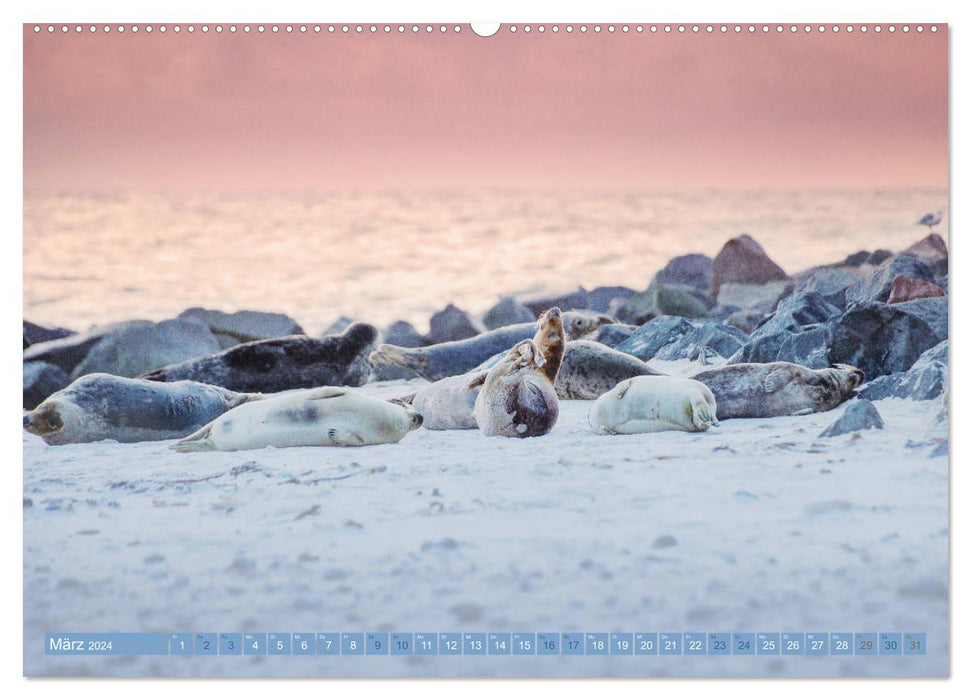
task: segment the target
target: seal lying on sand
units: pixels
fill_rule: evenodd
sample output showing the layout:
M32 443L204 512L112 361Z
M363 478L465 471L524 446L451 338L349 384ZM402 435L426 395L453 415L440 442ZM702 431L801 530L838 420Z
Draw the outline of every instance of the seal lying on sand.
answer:
M50 445L91 442L108 439L126 443L180 438L192 433L234 407L263 396L237 393L222 388L189 381L181 381L168 384L95 373L81 377L62 390L48 397L34 410L24 414L23 423L26 431L40 437Z
M758 418L809 414L832 409L847 399L864 381L864 372L850 365L838 364L830 368L816 370L788 362L773 362L764 364L748 363L729 365L695 374L692 378L709 386L717 401L719 418Z
M353 323L342 334L326 336L320 339L304 336L290 336L241 344L216 354L168 366L141 376L145 379L161 382L189 379L223 387L236 391L273 393L287 390L328 386L360 386L367 382L371 369L367 358L377 344L379 333L375 327L365 323Z
M415 348L406 348L382 343L370 357L372 364L390 364L412 369L422 377L430 381L435 381L467 372L498 353L504 353L517 343L532 336L536 327L535 323L521 323L494 330L468 339ZM570 311L561 315L567 339L577 339L596 331L601 325L615 322L609 316L579 311Z
M474 416L479 429L487 436L526 437L544 435L552 429L558 417L558 400L553 386L563 357L565 341L561 311L555 306L540 317L535 336L514 346L500 362L488 372L475 403Z
M170 447L178 452L247 450L267 447L326 446L360 446L398 442L410 431L420 426L423 418L410 407L367 396L350 389L335 387L320 387L315 389L292 392L241 406L224 414L197 432Z
M588 420L595 432L605 435L649 433L674 430L697 432L706 430L713 425L719 425L716 415L716 402L711 390L700 382L691 379L663 376L629 378L598 398L591 407Z

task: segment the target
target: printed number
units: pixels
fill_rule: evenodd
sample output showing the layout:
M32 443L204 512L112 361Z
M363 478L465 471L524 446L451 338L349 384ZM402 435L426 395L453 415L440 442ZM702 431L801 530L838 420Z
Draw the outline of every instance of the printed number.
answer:
M254 641L252 645L252 647L254 650L258 650L259 646L257 641Z
M228 641L228 647L231 651L232 650L235 648L234 641Z
M206 639L203 643L203 649L205 650L209 650L210 648L210 642L207 640Z
M790 651L795 651L799 650L800 646L798 640L788 640L786 648Z
M494 643L494 648L498 650L505 650L506 646L505 641L501 640L495 640Z
M848 650L848 642L846 641L838 640L836 643L836 649L842 651Z
M811 646L812 650L817 651L822 649L823 647L823 642L820 640L814 640L811 642Z
M184 650L185 649L185 645L184 641L180 641L179 644L180 650Z
M689 650L694 651L700 651L702 647L700 641L689 641Z
M568 643L568 647L573 650L574 650L578 649L579 645L579 640L570 640Z
M473 650L480 650L482 649L482 645L481 641L477 640L472 640L470 643L470 648Z
M604 642L601 640L594 640L592 643L593 648L596 650L603 650L604 648Z
M873 645L872 641L867 640L863 640L860 645L860 649L863 650L871 650L873 649Z
M726 650L727 646L725 641L721 640L717 640L713 642L713 650L718 651L722 651Z
M643 651L648 651L653 650L654 646L653 641L647 640L641 640L640 645L640 649Z
M913 651L920 650L921 647L920 642L916 640L913 640L909 642L909 648Z
M378 640L374 640L374 647L376 650L380 650L381 646L381 642Z
M626 640L621 640L617 641L617 646L620 650L625 651L629 649L629 642Z
M751 648L750 642L746 640L737 640L737 649L742 651L747 650Z
M552 640L545 640L543 643L544 649L549 650L554 650L556 647L556 643Z
M431 642L427 640L423 640L421 643L423 651L424 650L431 650L432 646L431 647Z
M301 650L304 651L308 650L308 642L306 641L302 641L300 647L301 645Z
M457 642L453 640L451 641L447 641L445 642L446 648L447 650L452 651L457 651Z
M520 640L519 644L519 648L522 650L527 650L527 651L531 649L531 644L529 640Z
M898 647L896 640L886 639L884 646L886 650L896 650Z
M775 644L773 640L763 640L763 650L774 650L775 648Z
M398 649L401 650L408 650L409 648L409 642L406 640L398 640L397 645Z
M357 646L356 641L352 640L351 642L350 640L349 649L352 650L356 650Z
M665 643L665 650L676 650L677 648L677 644L675 641L671 640L666 640Z

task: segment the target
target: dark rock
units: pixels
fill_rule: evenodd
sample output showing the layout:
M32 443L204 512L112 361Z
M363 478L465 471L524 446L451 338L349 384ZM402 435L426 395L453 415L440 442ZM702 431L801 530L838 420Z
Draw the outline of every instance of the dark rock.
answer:
M169 320L158 323L145 322L113 330L100 339L83 360L72 371L72 378L96 372L103 372L125 377L135 377L168 365L219 352L219 344L207 326L199 320L186 318Z
M888 303L892 304L914 300L914 299L945 296L945 291L932 282L910 278L904 275L897 275L892 280Z
M749 341L748 335L739 329L719 323L707 322L696 326L672 343L663 347L654 355L654 359L662 360L695 359L705 359L714 355L724 358L730 357Z
M575 291L556 295L535 295L519 297L518 301L528 308L537 318L548 309L557 306L563 311L580 310L590 308L589 292L582 287L578 287Z
M822 296L826 301L838 307L843 307L845 303L845 293L847 288L861 280L861 275L855 268L842 266L820 266L800 273L794 276L795 284L792 292L794 296L809 292L815 292Z
M922 354L909 370L879 377L869 382L858 391L859 396L872 401L888 398L903 398L921 401L933 399L943 394L947 386L948 376L948 341L945 341Z
M688 286L707 294L712 285L712 276L713 262L711 258L702 254L688 254L673 258L657 273L652 281L668 285L679 285Z
M123 322L96 327L85 333L72 335L59 339L37 343L24 350L23 357L24 362L40 361L50 363L58 366L69 374L84 360L90 350L99 343L102 338L113 331L133 327L151 325L150 321L136 320Z
M760 323L766 318L765 314L757 310L740 310L731 313L721 321L727 325L736 328L750 335Z
M786 331L798 331L807 326L821 323L840 315L841 311L838 307L826 301L824 297L816 292L806 292L791 296L781 301L774 313L759 324L753 333L753 338L759 338Z
M76 332L68 329L58 327L52 328L47 328L23 319L23 349L35 344L68 337L76 334Z
M205 324L216 337L222 350L241 343L298 334L304 334L304 330L291 318L284 314L244 310L231 313L197 307L193 307L180 313L177 319L195 319Z
M591 339L614 349L629 338L638 327L627 324L607 324L600 327Z
M653 281L646 291L631 296L617 312L618 320L628 323L639 325L659 316L680 316L686 318L702 318L707 316L709 310L713 305L713 301L694 288L683 285L670 285Z
M675 342L694 329L693 325L684 318L672 316L661 316L651 320L637 328L628 339L618 345L616 349L634 356L644 361L652 359L662 348Z
M533 322L538 318L524 305L511 297L502 297L499 302L483 315L482 321L486 329L491 330L516 323Z
M336 335L340 334L356 321L346 316L342 316L333 322L321 333L320 337L325 337L331 335Z
M402 320L393 323L382 331L382 342L402 347L413 348L426 346L428 342L426 338L418 332L412 324Z
M433 315L430 321L430 331L427 338L431 344L460 340L476 336L483 331L482 326L466 312L456 307L450 303L445 309Z
M819 437L833 437L854 432L871 429L884 429L884 423L875 406L869 401L865 399L860 399L850 403L840 418L826 429L820 433Z
M726 283L747 284L762 284L776 280L787 280L788 276L782 268L769 258L761 246L746 233L727 242L712 263L712 274L711 297L718 298L722 285Z
M45 362L24 362L23 369L23 409L30 410L36 408L44 399L67 386L71 381L70 377L61 367Z
M718 298L718 304L724 306L733 306L743 309L750 309L759 310L770 314L780 300L791 294L794 285L789 281L773 281L762 284L748 284L726 283L722 285Z
M932 262L946 261L949 255L948 246L940 235L936 233L929 233L927 236L905 249L901 254L911 255Z
M896 276L901 275L915 279L934 282L934 273L925 263L916 257L908 255L897 255L873 271L870 275L848 287L845 291L845 298L846 304L857 302L872 301L886 302L889 297L893 280Z
M866 250L862 250L850 255L843 261L838 266L858 267L866 263L872 253Z
M626 300L635 294L635 290L621 286L607 286L603 287L597 287L589 292L587 300L587 309L601 313L611 313L612 307L617 308Z
M869 265L876 266L882 264L887 260L894 256L891 251L883 249L878 249L869 256L866 262Z

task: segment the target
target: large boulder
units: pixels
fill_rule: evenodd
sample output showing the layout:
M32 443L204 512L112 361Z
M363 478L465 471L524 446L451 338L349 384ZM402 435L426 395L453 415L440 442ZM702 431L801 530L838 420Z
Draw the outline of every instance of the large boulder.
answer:
M869 400L861 399L850 403L840 418L820 433L819 437L832 437L872 429L884 429L884 423L882 418L874 405Z
M557 307L563 311L589 309L590 305L589 292L581 286L576 289L562 294L543 294L522 296L517 299L532 312L536 318L550 308Z
M411 323L402 320L398 320L390 325L382 331L382 339L384 343L395 345L400 347L413 348L422 347L428 344L427 339L417 331Z
M625 301L636 293L633 289L621 286L606 286L595 288L588 293L587 300L587 309L601 313L610 313L615 309L620 307Z
M711 297L718 298L722 285L728 283L760 285L772 281L790 279L784 270L770 258L759 244L746 233L728 241L712 262L712 270Z
M451 304L432 316L430 322L430 331L427 337L430 343L434 344L469 338L480 334L484 329L481 324L466 312Z
M687 319L674 316L661 316L651 320L637 328L628 339L617 345L615 349L632 355L642 360L647 361L653 358L662 348L675 342L695 328Z
M23 408L28 411L35 408L50 395L66 387L71 381L70 377L61 367L45 362L36 361L23 363Z
M219 352L221 348L207 325L197 319L183 318L163 321L158 323L144 322L113 330L98 341L83 360L72 371L72 378L96 372L103 372L125 377L135 377L171 364L175 364L194 358Z
M345 330L355 322L355 320L349 317L342 315L325 328L320 335L321 338L329 336L342 334Z
M182 319L195 319L205 324L216 338L221 348L225 349L241 343L305 333L297 322L285 314L245 310L230 313L199 307L193 307L182 312L177 318Z
M23 348L25 349L35 344L68 337L76 334L76 332L68 329L58 327L47 328L23 319Z
M747 334L736 328L724 324L712 322L705 322L697 325L672 343L661 348L653 358L657 360L677 360L681 359L700 360L706 363L709 358L716 356L728 358L740 349L749 339Z
M535 321L538 317L524 305L512 297L501 297L498 303L483 314L482 322L486 329L491 330L514 324Z
M33 344L23 352L23 359L24 363L33 361L45 362L56 365L69 374L83 361L92 348L100 342L104 337L112 332L152 324L148 321L134 320L94 327L86 333L76 334L53 340Z
M901 253L919 258L929 266L936 278L947 275L949 254L947 245L941 236L935 233L931 233L905 250Z
M914 279L934 282L934 274L930 267L923 261L915 256L902 254L893 257L874 270L866 277L848 287L845 291L845 300L846 304L870 301L888 302L894 277L901 275Z
M759 310L748 310L740 309L740 310L730 312L722 321L726 325L731 326L740 330L747 334L751 334L767 316Z
M791 293L793 288L792 282L787 281L774 281L761 284L724 283L721 287L717 300L719 306L728 307L736 307L742 309L752 309L770 313L775 308L779 301Z
M628 324L606 324L599 327L595 334L591 339L614 349L629 338L638 327Z
M712 276L713 262L711 258L702 254L688 254L672 258L666 266L656 273L653 281L663 284L672 285L679 285L691 287L707 294L712 285Z
M934 399L943 394L947 386L948 378L948 341L944 341L921 355L911 368L905 371L879 377L865 384L858 392L859 396L872 401L888 398L901 398L921 401Z
M844 307L846 289L861 280L861 273L856 267L846 266L819 266L794 275L794 286L792 294L797 295L810 292L815 292L821 296L828 302L838 307Z
M893 278L888 300L890 304L899 303L921 298L945 296L945 291L932 282L911 278L904 275L898 275Z
M634 295L627 299L617 312L618 320L636 325L640 325L658 316L679 316L685 318L703 318L708 316L709 310L714 304L704 293L691 286L661 283L655 280L645 291Z

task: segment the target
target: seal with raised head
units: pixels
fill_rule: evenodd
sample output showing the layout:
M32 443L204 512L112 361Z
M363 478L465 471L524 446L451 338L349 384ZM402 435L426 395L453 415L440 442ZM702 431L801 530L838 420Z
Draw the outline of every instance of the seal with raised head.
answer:
M460 375L473 369L498 353L505 353L513 346L521 341L532 337L536 327L536 323L520 323L490 331L464 340L446 342L424 347L406 348L382 343L371 355L370 359L373 364L389 364L410 368L422 377L432 382L451 376ZM615 322L610 316L580 311L570 311L560 315L567 339L577 339L594 332L602 325Z
M82 376L62 390L50 395L34 410L24 413L23 424L26 431L40 437L50 445L92 442L109 439L124 443L181 438L192 433L234 407L261 398L260 394L241 394L219 387L188 381L182 381L166 384L99 373Z
M561 312L555 306L540 317L534 337L517 343L486 376L475 402L474 415L478 427L486 436L531 437L547 434L553 427L558 417L559 408L554 383L561 364L566 343Z
M747 363L728 365L696 374L692 378L703 383L711 389L717 402L719 419L742 418L761 418L782 416L805 415L832 409L850 397L856 388L864 382L864 373L858 368L841 363L824 369L812 369L790 362L772 362L763 364Z
M363 323L353 323L340 334L326 336L320 339L297 335L245 343L215 354L168 366L141 376L148 380L166 382L187 379L223 387L236 391L271 393L324 386L361 386L367 382L371 369L368 357L378 343L379 333L374 326Z
M170 447L179 452L248 450L267 447L330 446L364 446L399 442L407 433L421 426L422 417L409 406L368 396L354 390L340 387L321 387L313 389L291 392L250 404L245 404L224 414L198 431Z
M711 390L700 382L690 379L666 376L642 376L625 380L595 400L590 410L588 420L594 431L603 435L649 433L676 430L690 432L699 432L718 425L716 402Z

